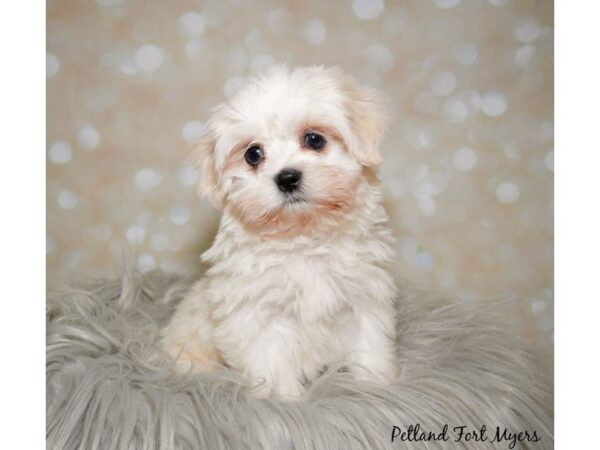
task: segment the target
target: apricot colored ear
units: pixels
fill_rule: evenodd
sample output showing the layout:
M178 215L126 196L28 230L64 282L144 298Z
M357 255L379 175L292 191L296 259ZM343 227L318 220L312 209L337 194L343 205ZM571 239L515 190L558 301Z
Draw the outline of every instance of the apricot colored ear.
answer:
M349 77L344 77L342 84L342 91L345 98L345 105L350 126L354 138L352 142L347 143L349 152L364 166L374 166L380 164L383 160L379 150L379 145L384 134L388 119L379 95L375 90L358 85L356 81Z
M215 149L216 139L211 131L207 130L192 147L192 160L194 164L198 169L200 173L200 180L197 187L197 192L214 206L221 209L223 205L223 194L219 187L218 178L215 166Z

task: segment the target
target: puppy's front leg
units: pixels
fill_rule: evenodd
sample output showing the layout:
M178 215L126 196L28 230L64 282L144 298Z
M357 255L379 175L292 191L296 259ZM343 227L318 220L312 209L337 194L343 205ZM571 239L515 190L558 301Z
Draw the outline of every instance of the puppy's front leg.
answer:
M304 392L304 388L301 382L301 364L297 329L293 325L281 320L276 320L269 323L263 323L264 327L246 345L239 368L259 383L252 389L252 394L260 399L272 395L285 400L292 400L300 398Z
M354 341L348 357L351 364L350 371L356 379L376 382L384 384L390 383L397 377L398 369L395 340L394 311L390 310L360 311L357 316L357 327Z

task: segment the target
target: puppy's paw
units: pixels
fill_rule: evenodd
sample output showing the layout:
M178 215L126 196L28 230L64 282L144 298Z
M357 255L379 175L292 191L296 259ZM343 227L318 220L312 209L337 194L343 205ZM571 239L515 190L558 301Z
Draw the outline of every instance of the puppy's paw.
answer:
M251 388L250 393L253 397L258 399L272 397L284 401L296 401L302 398L305 390L304 386L297 379L293 378L278 380L278 384L274 384L272 380L267 380L263 378Z
M294 378L293 380L287 380L283 383L279 383L274 390L274 396L279 399L285 401L296 401L301 399L305 391L304 386L298 380Z
M164 350L175 361L175 369L179 372L183 373L188 372L215 372L225 366L222 356L218 350L213 347L209 347L203 348L194 341L187 345L164 345Z

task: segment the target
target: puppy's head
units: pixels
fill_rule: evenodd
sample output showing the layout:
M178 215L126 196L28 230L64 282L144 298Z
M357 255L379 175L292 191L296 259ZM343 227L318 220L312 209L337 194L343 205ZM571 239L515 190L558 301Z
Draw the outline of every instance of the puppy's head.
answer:
M215 206L224 208L241 222L248 231L265 236L280 236L306 233L313 229L327 229L340 223L356 204L357 189L372 167L380 163L379 143L384 131L384 118L373 91L356 85L355 81L337 69L318 67L299 68L292 71L282 66L276 66L260 77L250 81L235 94L231 101L218 107L209 121L205 133L195 147L195 157L201 172L199 192Z

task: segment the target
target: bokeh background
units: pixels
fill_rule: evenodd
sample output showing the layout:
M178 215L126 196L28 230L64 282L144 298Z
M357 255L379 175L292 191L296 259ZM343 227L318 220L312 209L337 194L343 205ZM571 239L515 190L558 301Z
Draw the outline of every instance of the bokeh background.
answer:
M386 190L386 202L397 241L397 270L407 278L471 302L489 298L514 299L507 320L524 336L539 343L551 344L553 321L553 4L551 0L351 0L323 1L215 0L211 1L111 0L48 0L47 7L47 265L49 281L62 280L76 274L111 275L121 270L123 251L132 253L141 271L156 269L186 273L199 271L198 255L211 243L220 213L195 196L198 174L185 161L188 147L201 133L211 108L231 96L247 77L273 63L337 65L385 93L395 117L383 146L385 160L381 174Z

